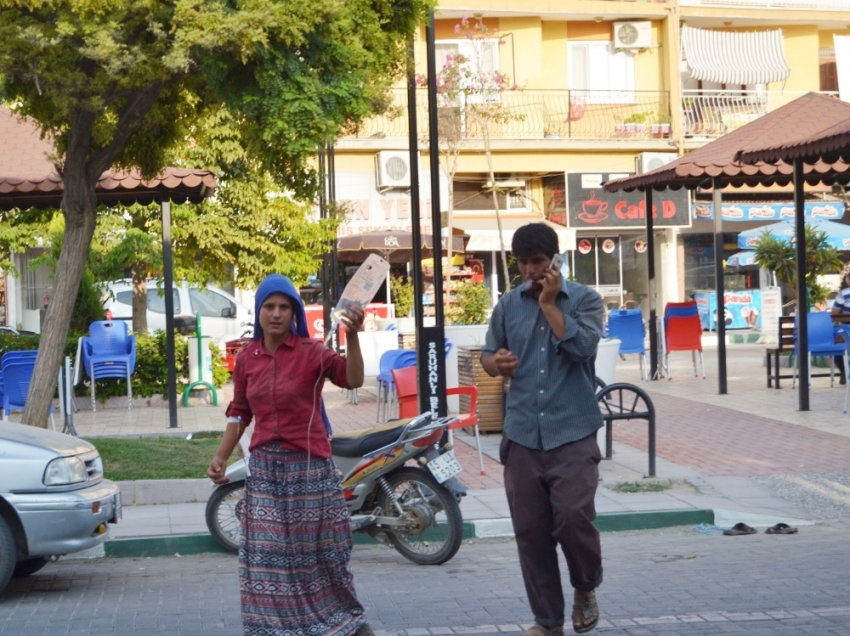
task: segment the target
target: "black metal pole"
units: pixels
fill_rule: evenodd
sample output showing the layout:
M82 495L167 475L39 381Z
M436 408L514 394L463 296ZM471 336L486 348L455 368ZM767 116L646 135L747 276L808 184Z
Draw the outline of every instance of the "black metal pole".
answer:
M650 369L649 376L651 380L657 379L658 367L658 342L655 288L656 284L655 277L654 237L652 207L652 189L649 185L645 191L645 226L647 246L646 252L647 258L649 325L650 359Z
M408 42L407 78L408 96L409 153L411 176L410 204L411 210L411 229L413 246L412 253L412 265L411 269L414 289L414 312L416 331L419 334L423 326L424 305L422 295L424 283L420 264L422 259L422 250L419 175L419 156L417 131L416 90L414 45L413 35Z
M809 383L808 335L807 331L808 313L806 278L805 205L803 171L803 163L801 159L794 159L794 188L797 284L797 306L796 310L797 322L798 353L797 360L799 372L798 381L798 403L800 411L810 411L809 398Z
M435 37L435 18L433 8L430 12L426 34L429 128L429 146L431 189L432 244L433 252L435 326L419 329L417 338L420 406L429 410L436 416L443 417L447 415L444 317L443 296L441 216L440 217L439 156L439 137L437 103ZM416 268L421 268L421 261L413 263ZM451 240L451 228L449 228L449 240Z
M723 266L723 257L724 251L722 229L722 195L719 179L714 179L712 184L713 190L712 195L714 218L715 283L717 303L716 324L718 347L718 372L719 394L727 394L727 369L725 331L725 286Z
M161 203L163 246L163 256L166 334L167 378L167 382L169 417L169 428L178 428L177 402L176 358L175 354L173 284L173 271L171 237L171 225L170 200L165 199ZM199 364L204 363L200 359Z

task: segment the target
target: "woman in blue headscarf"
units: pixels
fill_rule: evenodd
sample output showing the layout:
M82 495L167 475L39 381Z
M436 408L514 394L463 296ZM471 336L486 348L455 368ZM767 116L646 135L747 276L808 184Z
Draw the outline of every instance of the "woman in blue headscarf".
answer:
M349 519L338 474L331 458L329 434L320 393L326 379L347 390L363 386L363 362L357 334L364 320L363 310L356 307L346 311L342 321L346 329L346 357L341 356L309 336L304 306L294 285L284 276L274 274L265 278L256 291L254 341L237 356L233 378L234 396L226 412L229 424L207 474L215 483L225 483L226 462L245 429L254 421L241 522L239 571L244 634L309 634L317 636L371 636L372 632L355 594L349 563L352 546Z

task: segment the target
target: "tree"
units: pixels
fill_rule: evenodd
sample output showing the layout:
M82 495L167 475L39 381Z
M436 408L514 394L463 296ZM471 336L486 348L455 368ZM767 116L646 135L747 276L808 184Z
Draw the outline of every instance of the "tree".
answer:
M177 205L172 209L174 277L203 285L211 281L222 285L232 283L241 287L254 287L269 273L281 273L303 284L318 266L314 255L327 251L342 216L313 220L311 205L281 193L285 187L248 155L241 141L240 128L228 109L223 106L206 112L190 130L191 143L180 147L169 161L174 165L194 165L213 171L221 181L214 198L197 205ZM136 332L146 332L147 277L161 275L160 208L155 205L112 209L108 223L101 221L93 243L93 267L102 279L124 278L128 269L133 281L133 325Z
M57 271L56 292L48 308L24 422L45 427L74 301L97 222L95 185L108 168L137 166L146 177L160 172L171 150L185 138L198 112L225 104L239 123L245 151L294 196L310 199L318 182L308 163L317 148L333 141L347 123L365 118L384 105L387 87L401 72L406 50L401 46L427 10L427 0L330 0L319 3L302 0L256 0L248 4L215 0L152 0L142 3L131 0L114 0L105 6L102 0L6 0L0 8L0 91L53 138L57 149L56 163L64 182L61 210L66 222Z
M817 231L807 224L805 225L806 257L805 269L806 286L812 303L826 302L830 290L817 282L818 276L840 271L843 266L843 262L836 248L830 245L825 232ZM783 238L778 238L768 231L763 231L755 246L755 262L761 267L773 272L779 280L787 282L795 294L797 273L796 254L795 245Z
M438 117L439 144L443 169L447 177L449 193L448 218L447 226L451 229L454 206L453 184L461 151L470 139L481 137L488 166L489 184L499 232L505 286L505 291L510 290L507 253L502 235L502 225L491 152L491 126L505 123L518 117L506 110L501 96L502 92L518 90L517 84L511 85L507 75L491 67L489 61L493 59L493 47L505 44L501 34L491 31L480 17L471 22L467 17L455 26L455 34L467 38L469 54L455 53L447 56L436 77L439 110ZM447 254L449 264L452 255L450 244ZM449 285L451 267L446 280ZM424 83L426 78L420 78L418 83Z

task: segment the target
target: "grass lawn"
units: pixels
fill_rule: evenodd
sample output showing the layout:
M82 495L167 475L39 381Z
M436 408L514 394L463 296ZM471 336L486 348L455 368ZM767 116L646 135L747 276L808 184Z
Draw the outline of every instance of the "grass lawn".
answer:
M189 441L185 437L131 438L99 438L89 439L97 448L103 460L105 477L112 480L122 481L158 479L197 479L206 477L206 470L221 440L221 432L194 433ZM231 457L231 462L238 458L238 449Z

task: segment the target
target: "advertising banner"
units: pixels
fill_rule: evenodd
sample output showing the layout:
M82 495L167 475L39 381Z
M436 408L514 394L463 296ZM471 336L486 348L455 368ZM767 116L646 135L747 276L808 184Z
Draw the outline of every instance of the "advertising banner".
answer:
M630 173L566 173L563 177L556 175L544 179L544 196L547 218L551 221L576 229L636 229L645 227L646 210L645 195L641 191L610 193L605 191L602 184L611 179L626 177ZM688 190L653 192L653 218L655 227L688 227L691 223Z
M761 301L761 290L756 289L730 292L724 293L725 309L725 329L745 329L760 328L762 316ZM715 291L705 290L695 292L694 295L703 329L712 331L717 329L717 295Z
M795 208L793 202L784 203L759 203L755 204L737 203L723 203L722 208L722 221L764 221L793 219L795 215ZM835 220L843 218L845 206L843 202L807 202L805 206L805 218L810 219L820 218ZM700 219L713 220L714 216L713 206L712 202L695 202L692 207L693 211L693 219Z

